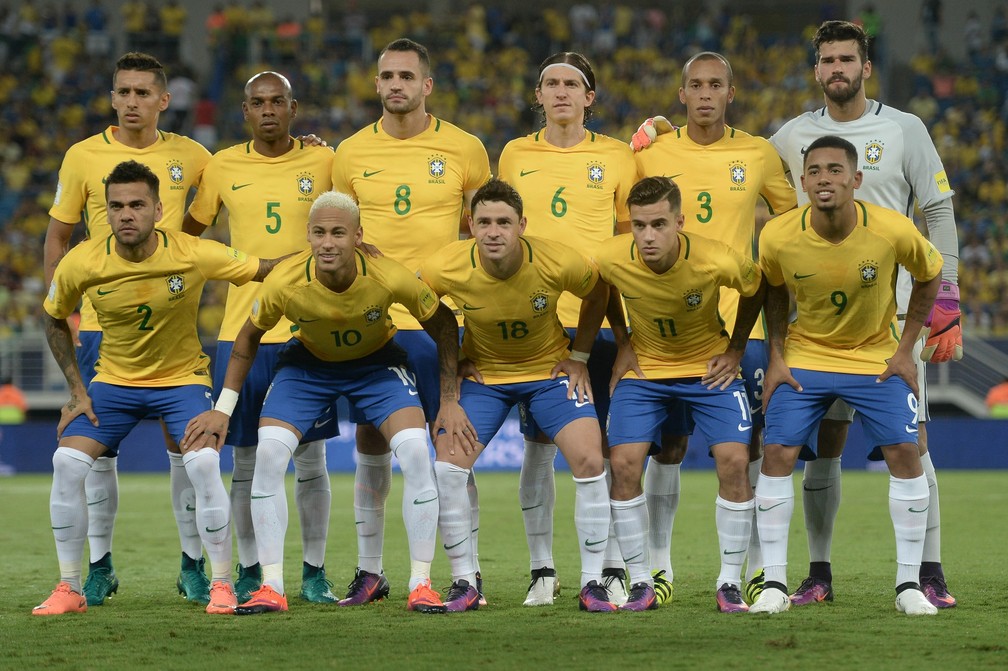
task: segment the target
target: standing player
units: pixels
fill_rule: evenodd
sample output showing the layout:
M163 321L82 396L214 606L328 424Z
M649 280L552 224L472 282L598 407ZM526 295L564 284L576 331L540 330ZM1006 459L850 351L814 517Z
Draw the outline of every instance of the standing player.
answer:
M753 521L753 491L747 474L748 450L753 421L738 365L762 303L761 274L753 259L716 240L683 232L682 196L676 183L666 177L647 177L636 184L628 197L633 234L614 237L601 245L594 256L602 278L623 294L633 335L619 332L619 351L612 375L613 390L608 426L612 471L612 512L621 550L626 557L631 589L625 610L646 610L659 606L652 576L648 532L649 513L641 482L646 457L661 444L662 425L678 404L685 404L704 434L715 462L720 485L715 509L722 568L715 584L717 605L722 613L747 611L741 592L741 573ZM730 288L747 297L740 303L731 354L722 356L730 342L719 309L721 288Z
M139 52L126 53L116 62L111 100L119 121L102 132L70 147L62 164L44 246L44 271L47 284L51 283L55 267L68 250L74 228L83 216L87 238L105 240L109 233L103 179L121 161L132 158L153 170L163 185L161 229L180 230L189 190L197 185L210 154L204 147L189 138L158 130L159 115L168 107L170 95L163 66L153 57ZM111 453L97 457L86 479L90 567L84 589L89 605L99 605L118 589L119 582L111 562L112 536L118 504L117 457ZM165 430L170 462L172 502L183 550L182 565L178 581L179 590L192 600L207 603L210 585L203 570L203 559L193 511L193 486L187 477L178 448ZM81 309L78 361L85 384L93 378L102 332L87 294Z
M536 133L510 141L500 154L499 177L516 188L524 201L530 235L560 242L590 257L599 243L629 229L626 198L637 177L632 153L625 144L585 128L596 94L596 77L588 60L580 53L560 52L541 62L536 90L536 107L541 110L545 126ZM560 588L552 556L553 514L555 505L554 462L557 450L533 424L523 427L526 436L519 485L519 496L530 554L531 581L525 605L551 605ZM603 427L608 410L608 382L616 352L610 329L603 329L591 349L590 368L596 414ZM626 601L625 573L618 543L609 543L604 566L604 582L616 604ZM558 316L571 337L578 322L580 299L573 295L563 295L558 306Z
M957 603L947 589L940 560L940 513L937 480L928 449L925 423L928 419L928 404L924 361L943 362L962 357L958 285L958 244L951 191L943 165L923 123L915 116L867 99L862 82L872 74L872 63L867 59L868 39L861 26L842 21L827 21L820 26L812 41L816 52L815 78L824 91L825 107L803 114L784 125L770 140L792 171L802 164L802 156L813 140L826 134L839 135L857 146L864 179L858 191L858 198L912 216L915 203L923 212L930 239L943 256L942 281L932 313L925 322L929 335L920 339L916 356L920 394L918 409L919 447L921 461L929 486L928 517L920 582L929 600L937 607L952 607ZM849 407L833 408L822 425L818 437L817 460L806 462L803 486L803 497L810 556L810 574L793 595L795 606L833 599L830 553L834 522L841 499L840 457L853 414ZM898 315L905 315L910 289L910 274L901 270L897 290ZM801 203L809 199L801 192Z
M806 145L801 182L811 204L769 221L760 238L760 263L769 285L765 311L769 330L769 358L764 399L766 415L765 457L756 490L757 519L763 552L766 585L749 612L778 613L791 606L786 584L788 530L794 507L792 472L798 455L830 405L840 397L859 412L872 447L880 449L890 470L889 509L896 536L896 609L912 616L937 613L918 583L927 520L928 488L916 445L917 377L913 349L941 283L942 256L905 215L855 199L854 192L863 183L856 146L836 136L825 136ZM897 325L896 289L898 264L908 268L915 280L909 299L902 336ZM791 294L796 298L798 319L787 326Z
M241 283L262 279L275 262L256 259L216 242L195 239L180 232L155 229L163 214L158 178L148 167L131 160L117 165L106 178L108 223L112 233L80 244L59 262L45 304L47 341L70 386L70 396L57 430L60 442L53 458L54 471L50 510L62 578L51 596L32 612L40 616L87 611L81 585L81 563L88 513L84 482L94 460L107 452L117 456L120 442L139 421L150 414L162 416L175 442L181 441L188 420L210 407L209 360L203 352L196 329L196 315L203 286L209 278ZM192 444L181 457L195 493L193 500L200 537L210 559L212 579L207 613L232 614L236 601L231 580L230 510L213 441ZM94 380L86 387L74 355L67 318L85 293L90 298L103 332Z
M684 230L720 241L747 258L755 259L757 206L762 198L773 215L792 209L796 203L795 190L788 181L780 159L768 141L727 125L726 112L735 95L731 65L721 54L705 51L690 58L683 68L679 96L687 111L687 126L659 135L652 144L642 130L634 136L635 146L651 146L635 155L641 175L674 177L683 195ZM662 451L648 460L644 483L650 521L649 539L652 567L660 577L656 582L660 602L670 596L670 586L663 590L662 579L672 581L671 535L680 493L680 465L687 449L687 436L667 435L661 440ZM755 429L751 433L749 476L752 487L759 475L761 451L760 432L763 422L761 408L762 382L767 364L763 324L757 321L742 361L742 372ZM739 293L730 288L721 292L719 311L728 333L734 326L739 299ZM750 573L760 568L759 541L754 524L748 554ZM759 576L754 575L753 583L758 590Z
M333 168L333 189L353 195L360 205L365 241L415 272L425 258L458 238L463 214L467 213L472 194L491 177L487 153L479 139L426 112L425 102L433 87L429 54L424 46L405 38L393 41L379 54L376 87L383 106L382 118L343 141L336 150ZM390 587L382 572L385 503L391 482L391 455L387 442L377 428L361 421L357 429L358 462L356 471L354 503L359 552L358 569L342 605L358 605L386 596ZM439 400L437 351L415 318L399 306L392 306L391 317L399 330L394 340L408 352L417 377L417 386L428 422L437 417ZM475 484L469 483L475 512Z
M252 140L218 152L206 166L201 184L183 224L183 231L196 235L215 222L222 207L227 208L232 245L254 255L286 255L306 248L303 224L316 197L331 187L333 151L328 147L308 146L290 136L290 126L299 109L287 77L275 72L261 72L247 81L242 109L252 133ZM280 352L291 336L292 323L283 318L264 336L255 361L240 391L241 402L233 414L225 443L234 445L234 469L230 495L239 559L236 590L240 604L260 587L262 579L250 509L250 498L255 461L259 415ZM328 603L336 601L325 575L324 562L331 498L325 455L325 438L335 435L337 424L329 413L306 432L294 456L296 480L295 498L301 522L303 558L301 597L311 602ZM215 360L215 391L219 397L235 337L249 315L258 286L230 287Z
M284 481L288 463L297 454L299 442L340 395L344 395L382 432L401 464L404 477L404 508L412 561L408 609L423 612L445 612L445 606L430 586L430 567L434 556L439 502L430 459L423 412L404 350L392 341L396 328L387 313L393 301L405 306L436 342L438 352L441 407L439 418L453 436L469 426L457 402L458 326L450 310L409 270L387 257L367 259L355 248L362 240L358 206L349 195L326 191L311 206L308 223L309 249L283 262L257 295L250 315L235 339L220 398L236 402L262 337L284 317L298 325L295 337L278 358L278 369L262 409L252 493L252 514L264 583L236 613L253 614L288 610L283 583L283 549L288 517ZM230 418L218 408L196 418L188 427L183 446L202 441L205 435L217 435L219 447Z
M475 240L456 241L424 262L419 275L440 295L447 295L463 307L464 325L462 351L469 364L460 391L460 402L475 427L474 448L464 442L459 450L454 434L437 435L435 468L441 501L439 526L444 547L452 567L453 583L444 602L449 612L475 610L479 605L472 537L471 509L466 493L469 472L481 451L497 432L513 406L520 403L561 450L571 469L576 491L574 515L582 566L579 608L597 613L616 610L601 583L602 559L609 533L610 513L601 452L601 435L594 409L586 364L592 343L605 312L609 291L587 259L568 245L544 239L521 237L526 226L520 194L508 184L495 178L479 189L473 197L470 227ZM573 348L556 315L558 300L564 291L584 299Z

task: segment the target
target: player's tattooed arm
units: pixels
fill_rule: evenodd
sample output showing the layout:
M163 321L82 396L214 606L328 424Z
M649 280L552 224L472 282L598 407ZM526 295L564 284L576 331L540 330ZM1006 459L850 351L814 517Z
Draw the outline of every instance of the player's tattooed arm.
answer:
M469 455L474 451L478 440L475 429L459 403L458 378L458 326L454 314L443 302L439 302L438 307L433 316L420 324L437 345L441 402L438 414L433 427L435 441L441 430L451 438L449 453L454 454L455 447L461 447L464 454Z
M256 274L251 280L257 282L262 282L265 278L276 265L287 258L294 255L293 253L279 257L270 259L259 259L259 267Z
M61 437L64 430L74 418L82 414L86 415L93 425L98 426L98 418L93 412L91 400L82 379L77 360L70 328L65 319L57 319L47 314L44 324L45 335L50 349L68 384L70 391L70 398L61 411L61 418L57 427L57 438Z
M768 364L764 384L763 407L765 413L774 390L781 384L787 384L798 391L802 391L802 387L792 375L784 360L784 343L787 324L787 318L790 308L790 293L785 285L772 285L768 284L764 306L768 335L767 347L768 351Z

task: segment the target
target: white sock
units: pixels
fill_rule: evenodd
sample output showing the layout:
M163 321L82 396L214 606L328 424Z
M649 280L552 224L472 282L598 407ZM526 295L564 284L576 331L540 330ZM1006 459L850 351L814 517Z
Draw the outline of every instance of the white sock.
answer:
M331 490L329 474L326 465L326 447L324 439L299 445L294 452L295 487L294 496L300 520L303 555L303 561L314 567L320 567L324 565L331 506Z
M257 449L255 445L233 447L233 457L234 461L230 493L233 534L235 538L238 554L238 562L244 567L249 567L259 563L251 509L251 493L255 467Z
M575 499L574 516L581 559L581 588L592 580L601 581L602 562L611 526L611 512L605 472L596 476L587 478L573 478L575 485Z
M741 587L741 573L751 535L754 504L754 499L744 502L730 502L718 496L715 503L715 517L721 560L720 572L715 587L715 591L725 584Z
M467 481L467 494L469 498L472 528L471 535L471 540L473 559L476 572L480 571L478 544L478 536L480 520L479 509L479 499L478 492L475 480L475 470L471 467Z
M624 569L625 566L618 540L616 534L613 520L610 513L610 523L608 541L603 556L602 569ZM610 459L603 459L605 482L607 492L611 491L612 483Z
M256 466L251 489L251 509L256 541L258 557L263 569L263 581L279 592L284 594L283 573L283 554L285 537L289 521L289 514L285 488L285 478L289 462L298 445L297 435L285 428L276 426L265 426L258 429L258 445L256 451Z
M648 527L648 512L645 495L641 494L635 498L627 501L610 500L614 528L618 536L620 549L626 555L623 559L626 565L631 585L643 582L653 585L648 545L645 539Z
M786 585L787 552L789 527L794 507L793 475L782 477L771 477L760 473L755 494L755 501L757 508L756 519L759 527L765 574L765 579Z
M820 458L805 463L802 494L805 522L808 538L810 562L830 562L831 546L835 520L840 506L841 496L841 458Z
M170 467L170 484L171 502L176 522L182 552L188 557L198 561L202 556L202 543L196 523L196 506L195 493L184 464L181 454L168 452Z
M670 555L672 530L680 496L680 464L664 464L650 458L645 470L643 489L646 498L649 518L648 542L652 570L656 571L665 570L667 580L673 580L673 573Z
M51 522L58 558L61 580L68 583L73 590L80 593L82 588L81 580L83 549L88 530L88 509L84 483L94 461L91 457L77 450L66 447L58 447L53 455L53 479L50 497L50 510Z
M402 513L408 540L411 562L410 592L420 583L429 579L435 549L439 512L438 492L429 452L427 431L423 427L400 430L389 441L391 451L398 459L403 476L403 490Z
M443 545L450 564L453 580L467 580L473 585L475 581L475 569L471 548L471 511L466 493L466 484L469 474L468 470L446 462L436 461L434 466L440 503L440 515L438 524Z
M927 526L929 501L928 492L928 485L925 475L909 479L899 479L891 476L889 490L889 506L896 539L896 555L897 563L896 586L909 582L918 584L923 546Z
M923 548L922 561L941 563L941 537L939 493L935 470L929 452L927 452L920 458L929 489L929 501L927 525Z
M554 525L554 513L556 496L555 487L554 461L558 448L552 443L540 443L525 439L522 464L519 479L519 502L521 507L530 559L530 570L546 567L555 568L552 552Z
M354 506L358 548L358 567L367 572L381 575L383 548L385 512L385 503L391 486L391 452L380 455L357 454L357 464L355 472Z
M117 457L99 457L94 462L85 480L85 489L87 501L88 530L87 534L90 553L90 562L97 562L107 553L111 553L113 533L119 498L117 471Z
M213 448L205 448L183 454L183 462L194 489L196 500L196 522L211 568L211 581L220 580L231 583L232 542L230 524L230 508L228 494L221 479L219 454Z
M748 550L746 554L747 569L746 573L751 577L763 569L763 562L758 529L755 517L755 504L750 509L751 517L750 530L751 528ZM761 455L758 459L749 463L748 471L749 481L754 493L755 488L761 469L763 459Z

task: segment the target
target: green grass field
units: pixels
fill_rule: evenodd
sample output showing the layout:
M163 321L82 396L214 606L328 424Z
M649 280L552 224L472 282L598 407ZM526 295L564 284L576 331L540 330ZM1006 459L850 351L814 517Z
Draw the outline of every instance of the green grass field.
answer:
M59 576L48 518L48 476L19 476L0 480L3 540L0 546L4 598L0 610L0 669L71 669L372 668L426 669L443 667L526 668L816 668L892 669L919 666L965 669L1008 668L1008 607L1002 598L1007 576L1003 551L1008 494L1005 472L941 472L944 560L950 587L961 605L929 618L908 618L893 609L894 541L886 505L887 475L847 471L833 557L836 601L772 616L717 614L713 597L718 558L713 516L716 481L712 472L687 471L683 476L683 493L672 542L676 589L671 604L647 613L588 614L577 611L578 558L572 518L573 486L568 473L558 474L556 561L564 592L555 606L528 610L521 605L528 582L528 561L517 498L517 473L478 474L481 502L480 559L489 606L475 613L428 617L405 611L408 556L399 512L402 479L396 473L389 501L385 558L393 598L372 606L347 610L306 604L295 597L300 584L299 532L293 504L288 536L286 585L291 596L289 613L248 617L210 616L178 597L174 586L179 553L165 475L123 475L114 555L121 586L116 597L85 614L41 619L29 613L51 590ZM326 566L339 594L352 576L356 555L352 508L352 475L333 476L333 511ZM790 541L791 588L805 576L807 557L799 503ZM450 583L447 560L440 552L434 566L435 588Z

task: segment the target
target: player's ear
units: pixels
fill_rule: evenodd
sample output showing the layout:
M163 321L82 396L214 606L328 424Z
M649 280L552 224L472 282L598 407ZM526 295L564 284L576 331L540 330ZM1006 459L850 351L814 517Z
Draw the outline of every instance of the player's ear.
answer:
M861 185L863 180L863 172L859 170L855 172L854 179L854 189L858 189Z
M518 234L523 235L525 231L527 224L527 218L523 216L519 219L518 226Z
M727 99L727 103L732 103L734 99L736 89L733 85L729 87L729 91Z
M159 112L164 112L168 108L171 96L170 92L164 90L161 95L159 103Z
M298 103L296 99L292 99L290 105L290 117L292 118L296 117L297 110L298 106Z
M866 79L870 78L872 71L872 63L870 60L866 60L863 66L862 78Z
M154 209L154 222L157 223L161 221L163 216L163 208L162 201L158 200L155 204Z

